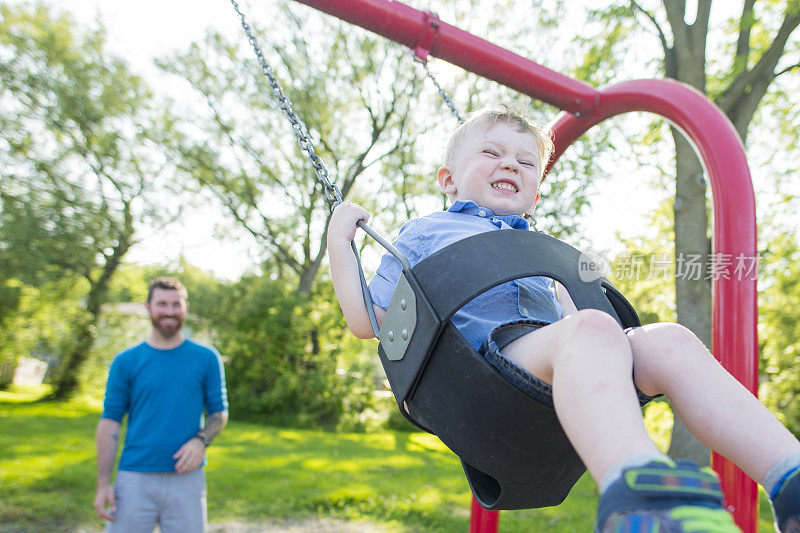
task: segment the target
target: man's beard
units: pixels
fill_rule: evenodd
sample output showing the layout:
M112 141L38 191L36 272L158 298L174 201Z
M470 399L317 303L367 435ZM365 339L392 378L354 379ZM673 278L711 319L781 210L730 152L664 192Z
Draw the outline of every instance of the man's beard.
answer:
M167 316L163 316L158 318L151 317L151 322L154 328L160 333L163 338L168 339L173 337L179 333L183 326L185 321L177 317ZM174 321L168 325L161 322L166 319L171 319Z

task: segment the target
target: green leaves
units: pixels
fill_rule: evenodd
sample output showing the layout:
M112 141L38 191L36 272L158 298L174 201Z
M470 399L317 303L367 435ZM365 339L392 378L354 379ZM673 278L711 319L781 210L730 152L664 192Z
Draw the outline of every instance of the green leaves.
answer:
M761 253L759 299L759 347L761 354L760 372L768 378L761 383L760 394L763 400L789 429L796 435L800 436L800 374L797 370L800 365L800 322L796 319L800 302L800 247L796 235L779 232Z
M175 158L189 179L188 189L208 193L222 206L232 223L244 228L264 250L264 271L291 272L291 278L283 278L303 293L310 294L324 255L324 237L329 212L320 183L293 135L288 119L273 100L272 90L253 59L253 51L245 44L238 46L211 32L203 43L195 44L179 55L159 63L163 69L190 82L200 102L176 122L175 135L167 140ZM391 44L340 23L298 15L299 9L284 7L277 16L287 31L270 33L266 38L259 38L264 54L292 105L292 110L304 121L318 154L326 164L330 178L348 199L354 184L368 176L378 179L377 166L395 166L414 147L414 135L409 115L411 96L419 80L411 73L414 64ZM369 209L392 205L395 198L360 198ZM309 34L308 28L323 24L326 30Z
M17 279L37 288L61 279L84 279L88 284L82 299L86 318L70 322L71 348L60 347L52 356L61 360L62 370L56 382L57 393L75 386L77 373L95 337L92 333L109 281L135 240L137 220L157 221L165 210L157 208L153 185L163 178L164 160L152 140L163 123L151 94L140 78L130 72L124 62L104 51L105 30L80 30L70 17L38 3L31 8L3 6L0 33L0 125L3 132L0 156L0 241L0 280Z

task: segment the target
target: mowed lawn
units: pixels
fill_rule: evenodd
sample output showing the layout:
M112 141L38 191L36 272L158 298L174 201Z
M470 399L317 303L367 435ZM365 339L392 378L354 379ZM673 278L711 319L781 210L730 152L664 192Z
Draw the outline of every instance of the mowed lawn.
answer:
M368 530L401 531L464 532L468 530L470 495L457 458L430 434L390 432L364 434L278 428L233 420L208 451L209 522L218 525L228 523L262 524L289 523L296 524L321 518L366 525ZM95 476L94 430L99 416L98 408L79 403L30 402L24 393L0 392L0 531L36 531L53 532L102 529L102 524L92 510ZM500 532L591 532L596 505L596 485L585 475L563 504L555 508L501 513ZM762 498L760 531L771 531L770 514Z

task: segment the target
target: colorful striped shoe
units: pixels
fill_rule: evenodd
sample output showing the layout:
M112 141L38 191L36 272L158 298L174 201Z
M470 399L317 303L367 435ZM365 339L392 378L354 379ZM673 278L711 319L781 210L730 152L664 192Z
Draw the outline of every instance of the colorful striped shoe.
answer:
M716 475L710 470L700 470L695 463L683 461L677 463L654 461L643 466L625 470L620 478L611 484L601 497L598 506L598 516L595 528L595 533L740 533L731 516L722 506L723 497Z
M785 481L777 494L772 501L773 511L775 518L776 531L783 533L800 533L800 469L798 469Z

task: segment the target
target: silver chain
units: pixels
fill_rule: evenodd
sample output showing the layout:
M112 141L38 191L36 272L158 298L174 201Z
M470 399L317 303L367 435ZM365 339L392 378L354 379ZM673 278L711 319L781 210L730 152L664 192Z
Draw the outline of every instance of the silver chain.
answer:
M416 58L423 66L427 76L434 84L440 95L443 100L460 124L464 123L464 119L457 109L448 95L431 72L426 61Z
M291 102L285 94L271 67L267 62L261 49L245 18L236 0L230 0L241 21L241 25L245 32L258 60L263 75L267 77L277 103L291 124L299 145L306 153L309 161L314 168L317 180L322 184L327 201L332 206L342 201L341 193L337 186L328 179L328 172L323 162L315 152L314 145L302 120L293 112Z

